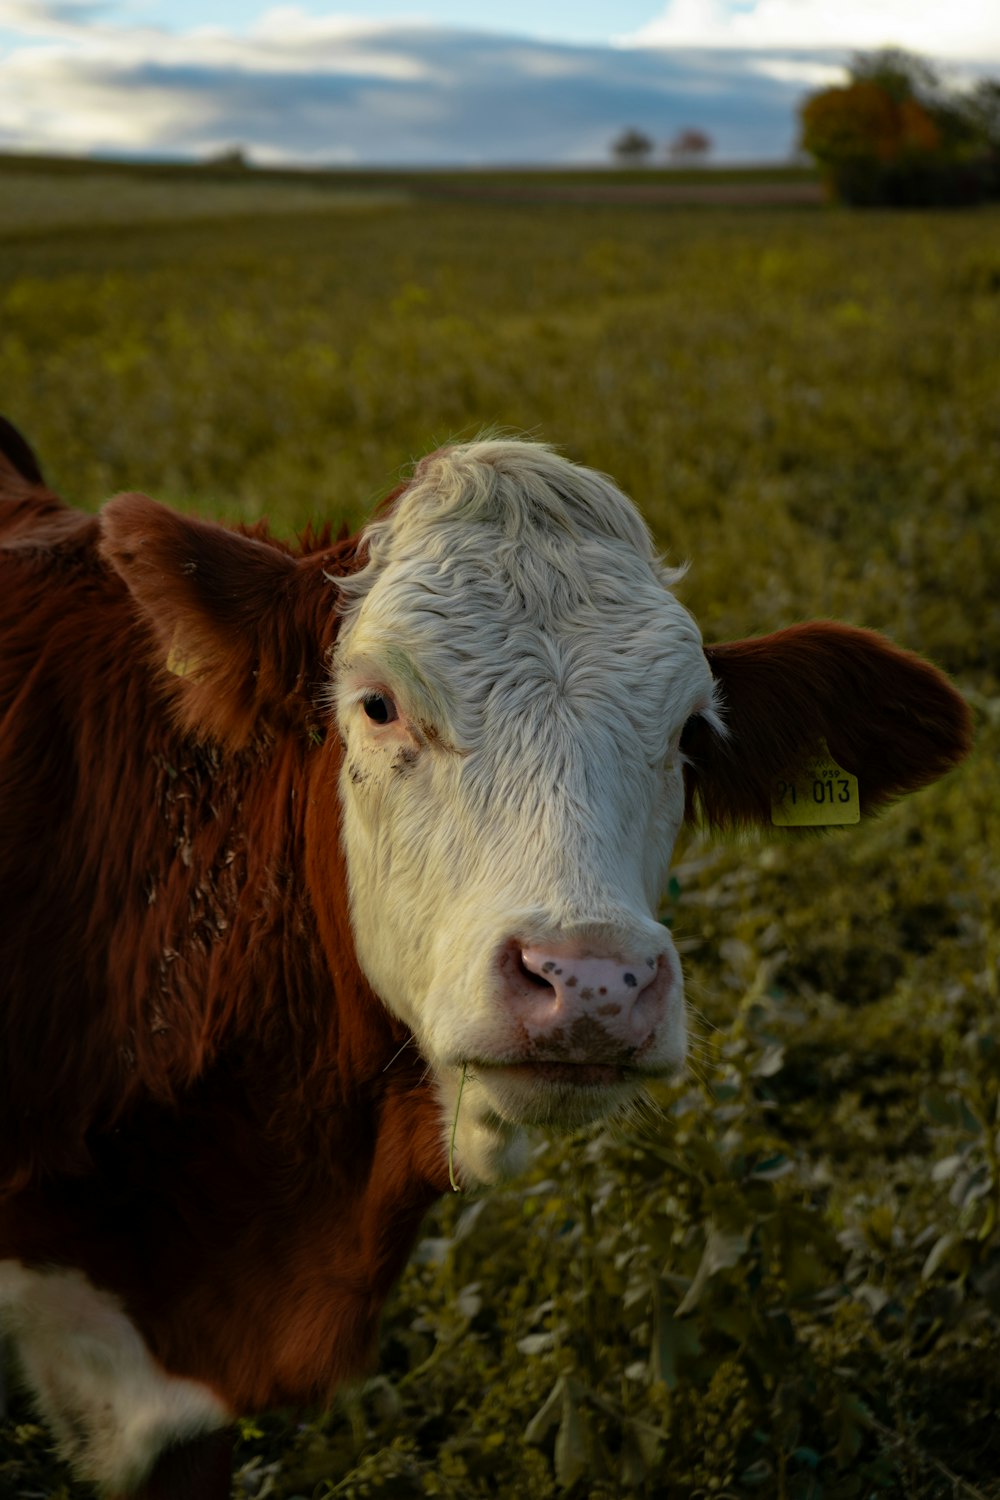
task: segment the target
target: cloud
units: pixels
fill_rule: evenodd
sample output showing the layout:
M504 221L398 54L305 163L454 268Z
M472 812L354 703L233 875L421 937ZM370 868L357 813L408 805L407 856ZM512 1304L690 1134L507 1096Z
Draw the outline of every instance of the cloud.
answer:
M35 35L64 34L98 19L109 7L99 0L60 0L0 0L0 27Z
M760 49L786 48L867 50L894 45L942 59L1000 61L1000 8L977 0L883 0L775 0L754 0L736 5L722 0L670 0L661 15L636 32L618 39L622 45L661 47L691 46Z
M817 90L844 83L844 65L791 56L759 56L749 58L748 67L766 77L790 84L804 90Z
M785 159L795 147L795 107L805 90L838 77L841 54L819 48L749 47L578 46L420 23L368 22L312 14L291 3L269 10L241 32L210 25L182 32L113 22L106 7L83 0L0 0L0 24L15 40L0 55L0 148L201 158L235 142L261 161L398 165L607 161L609 143L626 126L638 127L662 143L688 125L708 131L722 160ZM639 37L653 44L661 24L692 38L725 35L733 17L720 0L678 0ZM755 13L779 34L778 13L805 11L807 0L755 0Z

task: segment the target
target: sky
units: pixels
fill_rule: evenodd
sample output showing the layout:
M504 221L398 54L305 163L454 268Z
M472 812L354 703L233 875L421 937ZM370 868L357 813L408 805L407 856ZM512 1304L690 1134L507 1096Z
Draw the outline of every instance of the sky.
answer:
M0 0L0 149L130 157L201 159L238 145L258 164L377 165L581 164L608 161L610 143L626 126L641 129L662 148L685 127L707 131L719 161L786 161L796 148L796 109L807 91L842 80L844 63L854 51L896 44L935 60L951 78L1000 77L1000 3L996 0L348 0L348 9L319 0Z

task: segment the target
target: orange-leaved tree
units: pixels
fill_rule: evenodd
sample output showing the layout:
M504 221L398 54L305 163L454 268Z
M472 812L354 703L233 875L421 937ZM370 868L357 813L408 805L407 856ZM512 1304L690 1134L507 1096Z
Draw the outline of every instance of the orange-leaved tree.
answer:
M847 84L823 90L809 97L801 108L801 147L816 159L834 196L847 203L906 205L971 201L987 195L991 185L990 148L970 97L948 93L928 63L895 49L855 57Z

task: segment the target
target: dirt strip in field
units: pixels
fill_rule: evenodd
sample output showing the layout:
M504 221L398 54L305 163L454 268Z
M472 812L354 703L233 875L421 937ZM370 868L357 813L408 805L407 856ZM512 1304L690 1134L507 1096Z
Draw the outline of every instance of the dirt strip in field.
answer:
M816 205L826 201L822 184L813 181L737 181L634 184L606 184L529 183L444 182L439 179L423 185L415 175L410 184L415 196L452 199L554 203L598 203L605 204L758 206L775 205Z

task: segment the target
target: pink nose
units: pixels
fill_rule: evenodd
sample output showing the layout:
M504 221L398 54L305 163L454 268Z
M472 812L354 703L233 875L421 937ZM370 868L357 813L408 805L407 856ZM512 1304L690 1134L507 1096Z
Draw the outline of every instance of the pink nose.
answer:
M586 1039L603 1035L611 1044L624 1049L635 1049L647 1041L664 1015L673 978L668 955L644 954L624 955L599 953L575 944L547 944L543 947L521 946L514 939L501 957L508 1006L536 1045L547 1040L587 1052Z

